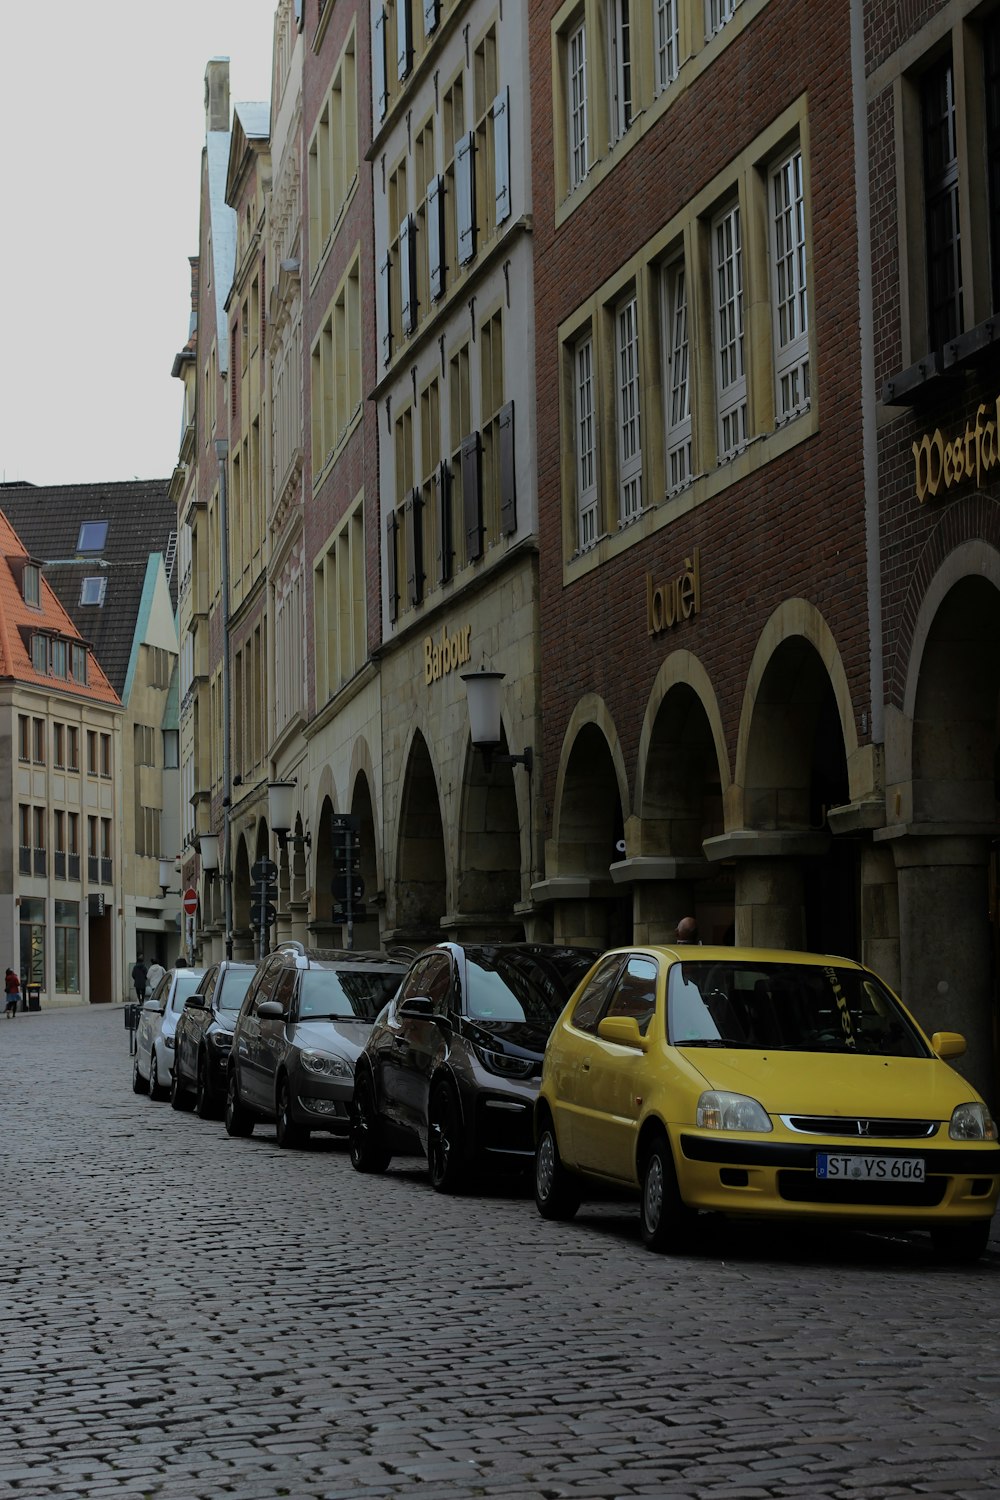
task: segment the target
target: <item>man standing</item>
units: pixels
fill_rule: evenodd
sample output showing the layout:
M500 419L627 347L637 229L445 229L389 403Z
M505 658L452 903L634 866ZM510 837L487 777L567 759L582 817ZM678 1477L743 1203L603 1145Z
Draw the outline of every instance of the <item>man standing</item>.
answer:
M141 957L139 957L132 969L132 977L137 997L140 1003L144 1000L147 986L147 969Z
M698 926L695 918L691 916L685 916L678 923L676 931L676 944L699 944Z

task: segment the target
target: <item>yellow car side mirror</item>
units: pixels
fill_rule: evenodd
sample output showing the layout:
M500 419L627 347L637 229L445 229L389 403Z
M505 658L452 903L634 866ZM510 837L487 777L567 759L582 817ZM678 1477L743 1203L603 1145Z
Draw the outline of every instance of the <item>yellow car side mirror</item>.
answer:
M966 1039L961 1033L949 1031L938 1031L931 1036L931 1046L935 1053L944 1061L962 1056L966 1050Z
M633 1048L644 1053L649 1049L649 1039L640 1033L638 1022L634 1017L615 1016L602 1019L598 1026L598 1036L604 1040Z

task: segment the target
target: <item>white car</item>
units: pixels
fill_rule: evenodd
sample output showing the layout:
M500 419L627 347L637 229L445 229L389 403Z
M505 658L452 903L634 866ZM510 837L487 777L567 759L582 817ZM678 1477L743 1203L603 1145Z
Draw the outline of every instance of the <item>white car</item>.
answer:
M204 969L184 967L167 970L151 995L145 1001L140 1011L133 1065L132 1087L135 1093L148 1093L152 1099L161 1100L168 1096L173 1063L175 1031L186 1000L196 990Z

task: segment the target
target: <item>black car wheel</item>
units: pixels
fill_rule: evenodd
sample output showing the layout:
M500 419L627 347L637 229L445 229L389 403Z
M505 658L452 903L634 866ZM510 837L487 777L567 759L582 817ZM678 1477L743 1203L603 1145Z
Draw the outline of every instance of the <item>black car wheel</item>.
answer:
M155 1101L161 1101L167 1097L167 1090L159 1081L155 1042L151 1052L148 1090L150 1098Z
M669 1144L665 1134L659 1133L653 1138L644 1152L641 1170L640 1225L642 1239L649 1249L662 1253L670 1253L692 1248L697 1214L685 1206L681 1199Z
M219 1111L218 1104L210 1084L208 1060L206 1056L202 1051L198 1059L195 1100L195 1109L199 1117L204 1120L217 1118Z
M173 1109L179 1111L189 1111L192 1107L193 1101L190 1093L180 1080L179 1065L178 1060L175 1056L170 1088L170 1102Z
M278 1084L275 1113L277 1144L284 1149L297 1149L308 1143L310 1132L308 1128L299 1124L293 1119L290 1087L287 1078L282 1078Z
M147 1093L148 1089L148 1084L139 1071L138 1056L137 1051L133 1059L132 1082L132 1089L134 1093L139 1094Z
M573 1177L562 1164L551 1119L546 1117L542 1124L537 1143L535 1161L535 1199L538 1212L547 1219L567 1221L573 1218L579 1208L581 1199Z
M431 1185L441 1193L453 1193L461 1190L466 1178L462 1130L458 1105L453 1090L446 1085L437 1085L431 1093L428 1111L428 1163Z
M965 1265L977 1262L987 1248L991 1226L989 1218L962 1223L946 1224L931 1229L931 1237L936 1259L945 1264Z
M255 1123L252 1113L246 1109L240 1100L236 1068L232 1067L229 1074L225 1110L225 1130L230 1137L245 1138L252 1135Z
M384 1145L381 1128L376 1108L373 1088L369 1078L363 1075L356 1080L349 1132L350 1155L352 1164L357 1171L365 1173L380 1173L386 1171L392 1156Z

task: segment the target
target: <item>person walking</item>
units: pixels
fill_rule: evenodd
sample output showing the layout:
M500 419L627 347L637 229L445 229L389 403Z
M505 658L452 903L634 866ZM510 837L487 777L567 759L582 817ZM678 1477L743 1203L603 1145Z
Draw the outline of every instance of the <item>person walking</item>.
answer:
M154 959L153 963L149 967L147 972L146 981L149 992L152 993L165 973L164 967L159 963L158 959Z
M138 999L141 1004L145 997L147 984L147 967L140 956L133 967L132 972L132 977Z
M5 977L5 1014L7 1018L13 1018L17 1013L20 984L18 973L8 966Z

